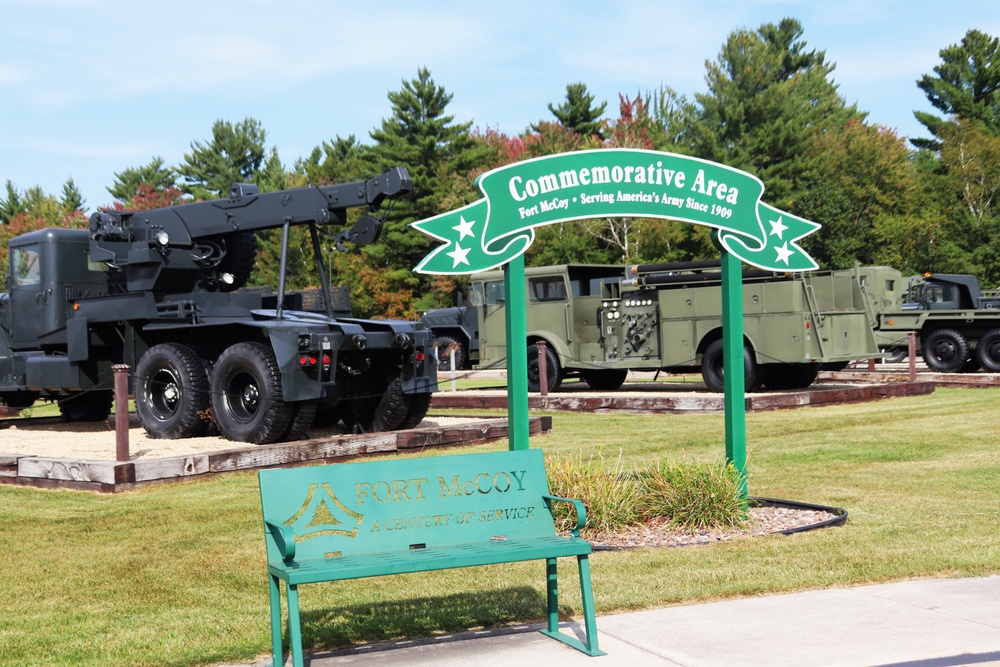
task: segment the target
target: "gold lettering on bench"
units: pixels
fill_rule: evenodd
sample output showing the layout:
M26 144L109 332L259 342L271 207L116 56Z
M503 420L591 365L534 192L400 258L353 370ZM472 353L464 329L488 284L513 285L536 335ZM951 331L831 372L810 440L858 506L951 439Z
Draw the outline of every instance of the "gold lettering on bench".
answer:
M399 479L388 481L364 482L356 483L357 502L360 506L368 498L380 503L404 500L423 500L423 484L429 483L427 478L418 478L406 480ZM409 487L414 486L415 490Z
M506 493L512 490L523 491L523 486L525 470L507 472L501 471L491 475L487 472L479 473L472 479L462 481L458 475L454 475L450 481L443 477L438 477L439 491L439 497L470 495L477 493L484 495L494 492L499 493Z
M346 507L337 497L328 483L322 483L322 493L317 493L321 485L313 483L309 486L306 497L302 505L294 515L283 523L293 529L295 542L299 543L317 537L335 535L353 538L357 536L358 528L362 523L365 516ZM346 530L335 526L342 526L344 522L336 518L328 505L327 501L342 512L355 520L355 527L351 530ZM296 529L295 525L298 521L308 515L308 523L301 527L301 531ZM316 529L311 531L307 529Z

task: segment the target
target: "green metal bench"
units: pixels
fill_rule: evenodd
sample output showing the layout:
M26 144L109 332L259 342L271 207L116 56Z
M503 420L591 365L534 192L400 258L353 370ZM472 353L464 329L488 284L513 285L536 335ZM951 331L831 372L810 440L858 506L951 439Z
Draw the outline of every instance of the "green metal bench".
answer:
M578 536L587 519L582 502L550 496L542 452L536 449L493 453L375 461L259 471L259 478L268 562L272 645L275 665L283 665L280 581L286 582L289 638L294 667L303 667L298 587L303 584L531 560L546 560L547 602L547 628L541 632L592 656L604 655L598 646L588 555L592 545ZM557 557L577 557L582 595L585 635L584 641L558 631ZM574 504L578 520L570 538L556 535L551 510L554 500Z

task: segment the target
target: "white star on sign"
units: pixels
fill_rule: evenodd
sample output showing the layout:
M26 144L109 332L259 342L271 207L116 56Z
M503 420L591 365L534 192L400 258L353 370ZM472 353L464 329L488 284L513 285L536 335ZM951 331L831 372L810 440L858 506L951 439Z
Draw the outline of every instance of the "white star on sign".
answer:
M782 234L787 228L787 226L783 224L782 218L780 215L777 220L773 221L768 221L771 226L771 231L769 235L777 235L779 239L782 239Z
M469 265L470 263L467 259L467 255L471 249L464 249L456 243L456 249L445 254L452 257L454 261L453 268L456 268L458 265L463 263Z
M785 242L782 247L776 247L777 256L775 261L781 261L788 265L789 263L789 257L793 255L794 251L788 249L788 244L789 243Z
M464 236L475 236L472 230L475 221L466 221L463 216L460 215L460 224L451 228L460 233L460 241L466 237Z

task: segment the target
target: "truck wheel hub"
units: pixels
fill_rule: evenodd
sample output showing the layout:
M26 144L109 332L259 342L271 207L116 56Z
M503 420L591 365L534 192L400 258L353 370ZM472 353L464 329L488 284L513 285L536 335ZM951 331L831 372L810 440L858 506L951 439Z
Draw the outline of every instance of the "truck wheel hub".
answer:
M259 394L256 386L251 384L245 387L242 393L242 400L245 406L252 409L257 405Z

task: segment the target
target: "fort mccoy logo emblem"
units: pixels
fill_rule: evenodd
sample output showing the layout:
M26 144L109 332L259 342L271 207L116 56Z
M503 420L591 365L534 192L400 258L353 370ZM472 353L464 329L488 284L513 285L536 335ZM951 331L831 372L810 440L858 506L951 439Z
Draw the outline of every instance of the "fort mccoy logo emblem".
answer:
M414 268L418 273L456 275L494 269L524 253L534 240L534 227L581 219L611 217L660 218L700 224L717 229L719 242L727 251L748 264L770 271L789 272L815 270L818 265L797 243L821 226L762 203L763 183L751 174L717 163L671 153L632 149L600 149L552 155L507 165L483 174L475 181L485 198L464 207L410 225L442 243Z
M336 535L352 538L357 537L358 529L364 519L364 515L349 509L338 499L328 483L318 484L314 483L309 486L305 500L299 510L283 523L294 532L296 544L317 537ZM343 520L336 518L338 512ZM353 524L351 529L346 528Z

